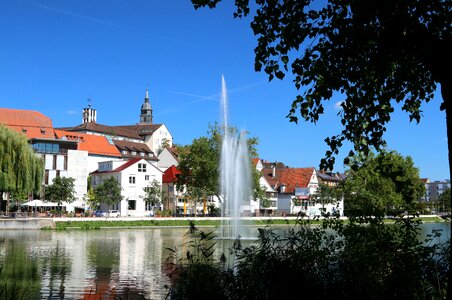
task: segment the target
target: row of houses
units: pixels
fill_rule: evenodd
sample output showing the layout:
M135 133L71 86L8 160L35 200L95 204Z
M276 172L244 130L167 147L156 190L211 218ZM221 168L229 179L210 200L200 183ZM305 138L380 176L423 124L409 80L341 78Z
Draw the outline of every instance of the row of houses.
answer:
M64 204L66 211L81 211L94 208L87 207L87 191L89 175L94 188L110 177L114 177L121 185L123 200L119 203L109 207L103 205L102 210L111 209L119 210L122 216L146 216L154 209L145 201L144 190L154 181L162 187L164 197L162 208L176 212L187 214L204 213L209 205L219 207L220 203L213 195L202 201L188 203L185 193L176 189L177 176L180 172L177 168L179 161L177 149L173 147L173 137L165 124L153 124L153 112L149 97L149 92L146 88L144 100L140 108L138 122L134 124L112 126L97 123L97 111L89 105L82 112L82 123L72 127L54 128L50 118L36 111L0 108L0 123L11 129L26 135L32 148L44 159L45 171L43 183L44 189L57 177L71 177L75 179L76 201ZM265 190L271 205L265 205L259 201L250 200L243 208L242 214L253 215L295 214L302 212L310 216L319 215L322 205L311 200L320 183L333 186L345 179L344 174L329 172L320 172L314 168L291 168L280 162L269 162L255 157L252 162L257 171L261 173L260 184ZM420 201L435 202L440 194L450 188L450 181L434 182L424 179L426 194ZM343 213L344 203L326 204L326 211ZM5 210L6 200L0 209Z
M155 181L161 186L164 194L163 208L176 212L190 214L206 212L208 205L219 206L219 200L212 196L201 203L188 203L184 193L176 189L178 158L177 149L172 147L173 137L165 124L153 124L153 112L149 97L149 92L146 88L144 100L140 108L139 120L136 124L111 126L97 123L97 111L89 105L82 112L82 123L72 127L54 128L50 118L37 111L0 108L0 123L11 129L26 135L35 153L43 158L45 166L43 190L57 177L71 177L75 179L76 202L64 203L64 209L70 212L91 209L87 204L87 190L89 177L94 188L110 177L114 177L120 184L123 198L121 202L109 207L104 206L100 209L118 209L123 216L146 216L153 210L150 203L146 203L143 190ZM319 206L310 201L310 197L315 191L320 183L335 184L342 179L338 174L319 173L315 168L290 168L281 163L272 163L259 159L253 159L253 164L261 174L260 184L264 187L271 204L265 208L261 202L251 200L243 214L256 215L265 215L279 213L296 213L303 211L310 215L319 214ZM343 204L328 208L343 210ZM5 210L6 201L1 207ZM45 197L43 192L39 198Z

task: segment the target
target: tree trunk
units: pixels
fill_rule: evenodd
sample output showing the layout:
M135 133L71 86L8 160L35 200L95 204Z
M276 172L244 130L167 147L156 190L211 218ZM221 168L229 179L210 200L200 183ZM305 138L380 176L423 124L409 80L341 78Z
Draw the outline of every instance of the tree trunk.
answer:
M452 105L450 104L452 100L452 82L450 79L446 79L441 85L441 90L443 101L442 107L445 109L446 113L447 134L448 142L448 149L449 169L450 178L448 179L452 179ZM447 292L447 296L452 297L452 271L451 266L452 260L449 261L448 283ZM450 200L452 202L452 196Z

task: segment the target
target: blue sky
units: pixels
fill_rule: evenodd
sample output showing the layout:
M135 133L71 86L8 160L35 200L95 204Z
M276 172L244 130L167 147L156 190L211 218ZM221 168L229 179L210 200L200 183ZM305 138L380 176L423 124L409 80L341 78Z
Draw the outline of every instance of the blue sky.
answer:
M216 10L202 9L195 12L189 0L145 0L121 1L39 0L25 1L17 0L0 2L0 107L37 110L51 118L55 127L80 125L82 109L87 106L89 96L96 111L98 123L110 125L133 124L139 122L139 112L147 85L154 112L154 123L165 123L177 144L188 144L195 138L207 134L208 124L220 120L220 106L221 74L225 76L229 93L230 124L248 131L261 140L258 149L261 158L271 161L281 161L292 167L318 167L319 162L327 148L324 139L341 131L336 105L342 99L338 97L325 104L326 111L317 125L302 122L297 125L285 119L297 91L289 80L268 82L267 75L254 72L254 49L256 42L249 25L250 19L233 19L232 1L223 1ZM445 114L438 109L442 99L437 91L435 99L423 107L423 118L420 124L410 123L407 114L396 110L386 136L389 148L412 157L422 176L441 181L449 176ZM350 150L345 146L337 160L336 170L343 171L342 156Z

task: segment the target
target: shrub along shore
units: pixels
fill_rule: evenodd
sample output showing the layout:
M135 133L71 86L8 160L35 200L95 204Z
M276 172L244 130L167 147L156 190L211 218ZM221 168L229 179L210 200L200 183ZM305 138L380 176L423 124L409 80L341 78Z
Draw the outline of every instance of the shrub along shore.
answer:
M92 229L115 228L135 228L139 227L143 228L162 227L189 227L191 221L198 227L216 227L221 225L221 218L212 218L196 217L194 218L142 218L138 219L122 218L57 218L53 219L55 223L55 229L59 230L70 229ZM251 217L242 219L242 225L255 226L278 225L287 225L294 224L298 221L296 217L277 218L268 218ZM437 216L421 216L419 219L423 222L443 222L444 220ZM321 219L313 219L310 224L321 224ZM392 223L395 219L388 219L384 222Z

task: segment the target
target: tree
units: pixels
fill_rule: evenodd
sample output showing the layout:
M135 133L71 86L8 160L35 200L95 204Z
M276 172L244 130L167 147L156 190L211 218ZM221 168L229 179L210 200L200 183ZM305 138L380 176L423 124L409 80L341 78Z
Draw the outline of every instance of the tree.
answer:
M161 186L157 180L153 180L148 186L143 189L145 193L144 201L145 199L145 201L150 203L150 204L153 208L153 210L155 210L155 206L160 207L160 206L162 202L162 191Z
M94 189L94 200L97 205L104 203L108 205L112 205L116 204L124 198L121 194L121 187L118 181L113 177L109 177Z
M208 136L198 138L193 140L191 145L178 148L179 156L179 163L178 168L181 172L176 183L179 191L185 187L195 189L199 193L205 196L215 195L220 199L219 175L220 153L223 131L217 124L209 125ZM250 157L257 157L256 145L258 144L258 139L254 137L248 139L248 145ZM253 195L258 196L262 194L260 190L259 180L259 176L253 176L253 186L254 188ZM238 129L232 128L230 134L236 134Z
M356 152L368 153L372 147L378 150L385 145L383 134L394 110L394 102L402 104L402 109L407 112L411 120L419 121L421 117L421 104L432 99L436 85L440 83L443 99L442 109L446 109L449 133L452 129L449 103L452 96L452 78L449 73L452 62L452 15L450 11L450 0L417 1L413 0L394 0L348 1L330 0L318 3L311 0L292 1L256 0L256 11L251 26L258 42L255 51L255 71L265 70L271 80L275 77L282 79L290 72L296 88L307 87L294 100L288 116L290 121L297 122L299 113L303 119L316 123L324 110L323 102L332 98L335 92L343 95L341 122L344 127L341 133L325 140L330 147L321 163L322 168L331 169L336 155L344 140L349 140L355 145L350 157ZM246 17L250 11L249 1L235 1L237 9L233 17ZM220 0L192 0L196 9L206 6L213 8ZM449 150L452 142L449 138Z
M45 200L52 202L57 202L58 206L61 206L62 202L71 203L75 201L76 199L75 193L74 184L75 179L70 177L56 177L52 180L52 184L45 188Z
M0 124L0 199L2 206L1 210L8 210L9 203L3 206L3 193L14 193L18 195L28 194L34 192L40 192L44 169L43 160L35 155L24 135L11 130Z
M438 197L437 203L439 211L444 212L450 212L451 210L451 190L449 189L447 189L440 195Z
M317 203L319 203L323 205L328 204L334 204L338 205L342 198L342 197L341 193L337 187L338 186L329 186L325 184L321 183L317 188L315 193L313 194L311 199ZM339 213L338 209L337 212Z
M163 138L161 143L157 151L157 155L161 155L160 154L165 148L170 146L170 143L168 139L164 138Z
M412 159L409 157L404 157L394 151L388 152L384 151L376 156L372 155L357 162L360 168L348 170L346 180L339 185L339 189L345 202L345 214L351 217L373 217L381 218L388 214L395 214L407 211L413 211L416 207L418 200L424 195L425 187L419 176L419 171L414 166Z
M452 174L452 78L449 73L452 66L452 19L450 0L372 0L368 1L346 0L311 1L307 0L293 1L255 0L256 12L250 26L257 37L257 45L255 49L255 70L267 72L270 82L274 77L282 79L290 72L296 89L304 88L293 102L287 118L293 122L298 122L298 113L304 120L316 123L324 110L324 103L339 93L343 98L340 116L343 129L339 134L324 139L329 147L320 163L321 169L332 169L339 150L345 140L352 142L354 148L344 160L347 165L355 153L369 154L373 149L381 150L386 144L383 136L397 102L413 121L419 122L422 114L421 105L432 99L434 90L440 85L443 101L440 108L446 112L450 178ZM233 17L245 17L250 13L250 0L235 0L237 9ZM196 9L207 6L213 8L222 0L191 0ZM448 286L452 289L452 273Z

